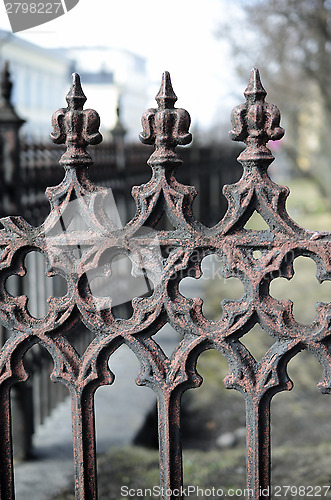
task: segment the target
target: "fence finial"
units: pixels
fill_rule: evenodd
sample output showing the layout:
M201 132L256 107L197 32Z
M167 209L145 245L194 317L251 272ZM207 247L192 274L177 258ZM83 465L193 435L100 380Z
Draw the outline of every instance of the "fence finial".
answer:
M8 61L5 61L3 68L1 72L1 84L0 82L1 90L1 98L3 105L7 107L11 107L11 96L13 84L10 78L9 65Z
M110 131L114 140L116 145L117 140L118 141L123 141L127 131L123 125L122 122L122 111L121 100L121 96L119 95L117 103L116 112L116 116L117 116L115 125L111 131Z
M24 124L25 120L20 117L16 112L15 108L11 101L13 84L11 80L11 75L9 67L9 62L5 61L1 71L0 78L0 124L2 129L15 129L17 134L21 126ZM12 151L9 155L8 161L10 162L14 161L15 164L18 165L18 149L17 144L12 143L11 147ZM15 157L15 160L12 159Z
M177 97L173 90L169 72L164 72L162 78L162 82L158 93L155 98L158 104L158 109L152 108L146 111L142 118L143 131L139 136L140 140L145 144L155 145L155 151L148 160L148 164L153 165L169 164L170 165L183 163L181 159L175 151L175 146L180 145L189 144L192 139L192 135L188 132L190 124L190 114L184 109L178 108L174 108L174 104L177 100Z
M98 113L92 109L83 110L84 103L86 102L86 97L82 89L79 75L75 73L72 75L73 83L66 97L68 107L57 110L53 115L52 119L53 131L50 135L54 143L66 145L67 149L60 159L61 164L72 166L85 166L93 163L91 158L85 149L88 145L94 145L102 142L102 137L99 132L100 120Z
M247 102L234 108L231 119L233 128L230 132L230 136L233 141L244 141L247 147L237 159L241 161L256 160L262 160L269 164L273 161L274 157L266 145L269 140L278 140L282 138L284 134L284 129L279 126L280 120L280 113L278 107L264 101L267 94L261 82L258 69L253 68L249 82L244 94Z

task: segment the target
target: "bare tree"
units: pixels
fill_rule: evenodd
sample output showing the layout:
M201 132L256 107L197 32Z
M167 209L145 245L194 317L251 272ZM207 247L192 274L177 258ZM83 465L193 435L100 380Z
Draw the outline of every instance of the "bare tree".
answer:
M239 2L242 8L242 18L239 24L231 24L221 23L219 35L229 38L241 74L244 66L246 76L248 67L254 65L259 67L271 98L278 103L281 108L289 136L285 144L287 154L294 168L315 181L325 197L330 196L326 188L331 178L331 142L329 138L331 130L331 0L248 0Z

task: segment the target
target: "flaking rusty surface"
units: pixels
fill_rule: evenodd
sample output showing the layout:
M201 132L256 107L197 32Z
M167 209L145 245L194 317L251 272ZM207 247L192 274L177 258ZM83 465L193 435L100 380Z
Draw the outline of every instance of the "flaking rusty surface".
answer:
M9 389L12 384L28 377L22 361L24 354L36 342L48 350L54 361L54 369L51 378L67 385L72 397L76 500L93 500L97 499L93 395L98 386L112 383L113 375L108 367L113 352L124 343L134 352L141 364L137 384L151 386L158 398L161 485L165 492L163 499L181 498L180 494L172 493L182 485L182 464L180 434L180 398L185 389L199 386L202 380L196 370L197 356L206 349L218 349L229 361L229 372L224 381L226 388L240 390L246 402L247 428L247 487L252 490L251 499L260 499L259 492L270 484L270 400L275 393L292 388L286 369L288 361L302 349L307 349L317 357L324 370L319 387L322 392L330 392L330 304L318 304L316 318L311 325L299 325L293 317L291 301L274 299L269 292L270 281L280 276L291 278L293 274L293 260L301 254L316 261L318 279L322 281L331 277L330 233L315 233L302 229L287 215L285 204L289 191L271 181L266 170L274 159L267 145L268 140L279 140L284 135L277 106L264 102L266 95L257 70L253 70L245 95L247 101L233 110L231 139L247 143L239 158L244 170L240 182L223 187L228 203L228 210L223 219L211 229L194 219L192 205L196 192L194 187L181 185L175 178L176 167L185 168L175 149L177 145L190 143L191 137L189 130L190 118L187 111L175 108L176 97L168 73L164 74L160 90L156 98L158 107L149 110L143 115L141 141L156 147L148 162L152 170L150 182L132 188L137 207L136 216L123 228L112 227L101 205L107 191L89 182L88 169L92 162L86 150L87 145L100 143L99 118L94 110L83 110L85 99L78 75L74 76L73 85L67 97L68 106L54 113L52 140L67 147L60 161L66 172L61 185L47 189L52 211L40 227L31 227L22 217L8 217L1 220L4 227L0 232L0 320L13 332L0 353L0 500L14 500L10 432ZM151 245L151 235L138 232L144 226L155 227L165 211L175 230L158 232L158 244L165 249L161 279L155 280L152 296L133 299L133 315L128 319L116 319L112 313L111 300L92 296L85 273L97 267L111 249L123 247L134 262L130 240L135 236L143 246ZM202 314L201 298L188 299L179 293L179 282L188 270L198 278L201 274L200 262L207 254L217 254L223 262L223 276L240 278L245 288L242 299L224 301L222 319L210 322ZM62 298L49 298L49 312L43 319L35 319L28 313L26 296L13 297L6 291L5 280L12 274L24 274L23 259L30 249L42 252L48 263L48 274L60 274L67 281L68 293ZM275 341L260 361L256 360L240 340L257 322ZM67 232L65 242L57 229L68 203L74 199L79 200L84 211L85 232ZM94 339L82 355L78 354L64 334L80 321L95 334ZM183 336L172 355L167 357L153 337L167 322ZM248 231L243 228L256 210L270 227L264 231ZM151 259L149 272L152 277L155 263ZM259 259L254 258L254 250L262 252ZM71 250L78 247L82 250L78 255Z

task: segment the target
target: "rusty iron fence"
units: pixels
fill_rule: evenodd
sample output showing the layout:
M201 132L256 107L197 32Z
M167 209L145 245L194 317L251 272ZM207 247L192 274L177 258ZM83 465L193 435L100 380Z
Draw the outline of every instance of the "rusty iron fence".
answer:
M76 73L67 98L68 107L59 109L53 116L53 142L66 145L60 161L66 175L59 185L46 189L51 209L43 224L32 227L21 216L2 217L3 228L0 232L0 320L11 333L0 353L0 500L14 500L14 492L10 404L10 387L29 378L23 359L35 344L47 351L54 364L50 378L67 386L71 394L76 500L93 500L97 498L94 410L94 394L98 387L111 384L114 378L111 369L112 354L123 344L127 345L139 359L142 367L136 383L149 386L157 396L159 437L160 481L163 500L181 499L182 467L180 406L183 392L200 385L202 381L196 370L197 356L207 349L217 349L229 362L229 372L224 381L227 388L241 391L246 403L247 457L247 490L250 499L259 500L270 485L270 401L277 392L291 389L292 384L286 371L288 362L303 349L310 351L320 362L324 371L319 387L322 392L330 392L330 304L317 304L317 318L309 325L298 324L294 318L290 301L275 300L269 293L270 282L278 276L293 278L293 259L302 254L316 261L318 280L331 280L331 233L307 231L296 224L286 213L285 203L289 190L272 182L267 171L274 158L267 146L268 140L279 140L283 135L278 107L265 101L266 94L257 70L253 70L245 94L246 102L233 110L231 139L247 144L238 159L244 170L240 181L222 188L229 204L225 215L210 228L199 220L191 209L197 189L178 181L175 170L186 171L176 147L191 142L190 119L187 111L175 107L176 98L168 73L164 74L157 98L157 108L150 109L143 115L141 141L155 148L147 161L153 173L148 181L131 189L136 205L135 215L121 228L115 225L104 208L108 190L91 182L88 171L93 162L85 147L101 142L97 111L82 108L86 100ZM222 319L211 322L203 316L201 298L187 299L179 293L179 283L188 273L200 276L202 258L215 253L223 262L223 276L239 278L245 287L242 299L224 301ZM88 274L99 276L111 270L111 262L119 251L131 258L135 276L143 276L151 282L151 294L133 299L131 317L127 319L115 318L110 298L92 295ZM66 282L66 295L48 298L48 311L43 318L35 318L29 313L26 296L8 293L6 282L11 275L24 275L24 259L31 250L41 252L47 262L47 275L60 275ZM258 362L240 340L257 322L275 341ZM167 323L183 335L171 357L166 356L153 336ZM72 200L77 202L85 224L83 228L63 230L63 221ZM83 324L94 336L83 352L78 352L67 333ZM243 226L257 211L270 228L262 231L246 230ZM172 227L156 231L158 223L166 215ZM149 256L142 263L141 255Z
M61 182L62 176L59 160L65 148L47 141L34 140L18 134L24 121L17 114L11 103L12 84L7 62L1 74L0 117L0 152L1 156L0 216L24 214L25 219L34 226L42 224L49 214L49 202L44 192L48 185L55 185ZM24 364L30 376L28 381L14 385L12 392L14 452L15 459L26 459L33 453L32 438L34 430L69 393L63 384L55 384L49 379L53 368L52 359L48 351L35 344L24 357ZM123 225L135 214L135 203L130 191L132 185L148 182L149 178L146 162L150 152L143 144L127 144L124 140L125 130L120 121L120 114L118 109L118 120L112 132L113 140L104 142L93 151L94 168L90 171L92 182L112 189ZM226 211L226 201L216 190L217 185L236 180L240 175L240 168L236 160L236 148L199 146L181 151L188 167L182 172L183 182L198 185L201 193L194 208L196 215L209 225L213 225L219 214ZM24 262L27 272L25 277L11 276L6 281L6 290L14 296L25 295L29 298L27 306L30 314L35 318L43 318L47 312L47 296L60 297L66 293L65 281L58 276L51 279L46 275L46 263L41 253L33 251L27 253ZM82 325L78 325L79 333L72 331L68 336L78 352L84 352L93 335ZM0 348L12 333L0 324ZM131 310L129 304L113 307L113 312L121 314ZM158 227L163 229L172 225L165 219L158 222Z
M211 146L200 145L188 148L181 148L180 154L188 167L180 175L180 181L188 184L192 183L199 188L199 194L194 204L194 215L207 225L212 226L217 222L219 215L225 213L227 204L225 197L214 187L238 180L240 176L240 168L236 160L240 150L236 147L228 147L225 143ZM120 215L124 224L135 215L135 202L131 195L131 186L148 182L149 178L145 166L150 154L147 148L138 143L123 144L123 148L120 140L115 142L110 140L103 142L91 152L93 163L93 168L90 173L91 180L96 184L111 188L120 210ZM57 185L61 180L62 174L58 164L63 148L45 141L36 141L23 136L18 140L19 162L20 166L19 183L15 181L15 190L19 193L20 207L30 225L40 225L49 213L49 203L45 195L45 191L48 185ZM0 199L0 210L1 216L7 216L10 210ZM7 192L11 189L4 184L3 190ZM12 205L12 213L19 210Z

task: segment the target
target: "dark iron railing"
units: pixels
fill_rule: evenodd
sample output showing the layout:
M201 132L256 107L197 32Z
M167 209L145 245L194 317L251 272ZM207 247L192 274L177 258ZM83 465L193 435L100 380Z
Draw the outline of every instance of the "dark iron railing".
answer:
M179 183L175 176L177 167L185 169L175 147L191 142L189 113L174 107L176 100L168 72L164 74L160 90L156 97L158 107L147 111L143 117L142 142L156 147L148 161L153 173L150 180L132 190L137 207L135 216L122 228L115 227L103 209L107 191L89 181L88 168L93 163L85 147L101 142L99 119L96 111L83 109L85 99L77 74L67 97L68 107L58 110L53 117L53 142L67 146L60 162L66 172L62 183L46 191L52 210L41 226L32 227L21 217L2 218L3 228L0 232L0 320L12 332L1 351L0 366L0 500L12 500L14 496L10 416L10 389L13 384L27 380L28 375L22 360L33 345L38 344L53 358L54 368L50 378L67 385L72 399L72 411L76 499L97 499L94 412L94 393L98 387L112 383L111 355L124 343L134 352L142 365L137 384L150 386L157 396L160 458L160 482L164 499L181 499L182 463L180 432L180 405L183 392L202 383L195 366L199 354L208 349L216 349L225 356L229 364L229 372L224 381L226 388L240 390L246 402L247 428L247 489L250 499L270 498L267 492L270 481L270 401L277 392L291 389L292 384L286 372L288 361L305 348L316 356L325 371L319 387L322 392L330 392L330 304L317 304L317 317L311 325L298 325L293 316L291 302L274 299L269 293L270 281L279 276L291 278L293 274L293 260L299 255L309 256L316 262L319 281L331 279L330 233L317 233L302 229L286 214L285 203L289 190L270 181L267 170L274 159L266 144L270 140L279 140L283 135L278 108L265 102L266 95L257 70L253 70L245 95L247 102L234 109L231 139L245 142L247 148L238 156L244 172L239 182L223 187L229 206L223 218L212 227L207 227L196 219L192 211L196 188ZM118 251L123 252L131 259L137 275L147 276L152 284L152 294L132 300L133 314L129 319L116 319L112 312L111 299L92 296L87 274L109 264ZM228 300L223 303L223 317L217 321L210 321L203 316L201 298L187 299L179 293L179 282L187 273L200 277L200 261L208 254L216 254L223 260L223 276L240 278L246 289L241 300ZM47 273L65 278L68 293L61 297L50 297L48 313L40 320L29 314L26 296L8 294L5 282L10 275L24 273L23 260L30 250L41 251L47 262ZM275 341L260 361L256 360L240 340L257 322ZM169 359L153 337L167 322L184 336ZM66 333L81 323L93 333L93 340L80 356L70 342ZM77 200L84 216L85 228L64 231L61 224L71 200ZM267 223L270 229L262 231L247 230L243 227L256 210ZM152 231L165 213L174 229ZM147 250L149 257L139 266L139 257ZM157 257L156 246L161 249L161 258ZM152 230L140 231L145 225Z

